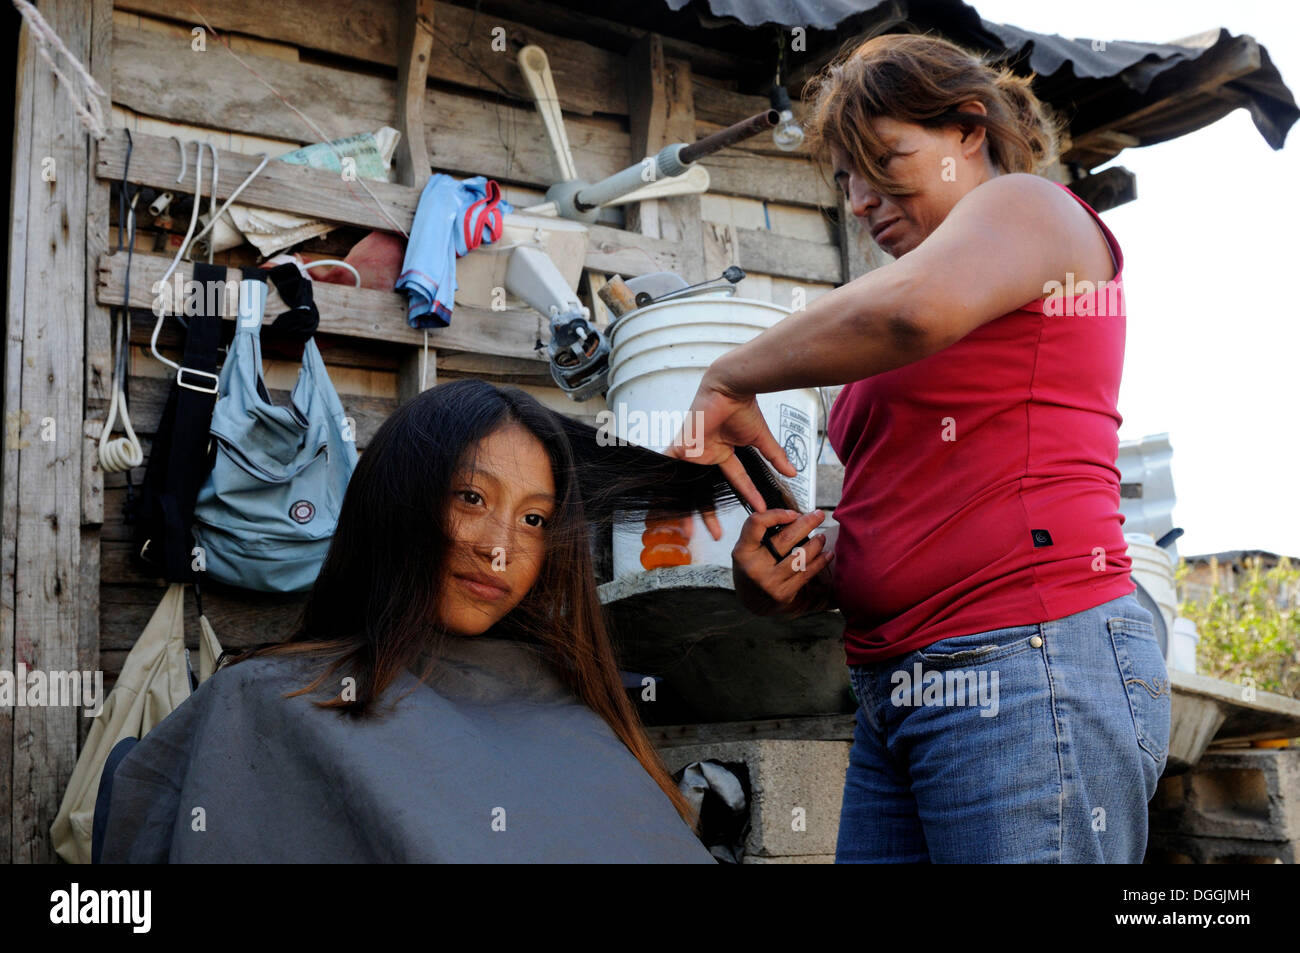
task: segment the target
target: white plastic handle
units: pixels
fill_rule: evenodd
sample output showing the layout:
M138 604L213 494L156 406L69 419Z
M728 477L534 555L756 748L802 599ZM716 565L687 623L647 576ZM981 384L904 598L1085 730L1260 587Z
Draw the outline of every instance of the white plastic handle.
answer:
M518 63L522 74L533 96L549 137L562 181L578 179L576 169L565 130L561 109L545 51L539 45L529 44L519 50Z
M551 217L558 217L559 211L557 203L550 201L520 209L519 212L530 214Z
M606 203L609 207L651 199L688 194L697 194L707 192L710 185L709 173L705 167L697 164L692 166L684 173L677 176L660 179Z

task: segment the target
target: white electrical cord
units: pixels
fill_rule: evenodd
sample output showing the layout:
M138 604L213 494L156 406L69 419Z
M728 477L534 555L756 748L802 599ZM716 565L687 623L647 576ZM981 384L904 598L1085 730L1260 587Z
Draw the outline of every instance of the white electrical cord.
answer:
M112 395L108 416L103 426L99 446L99 459L102 470L106 472L121 472L142 464L144 457L142 447L133 429L127 409L125 395L122 388L122 380L115 362L115 367L111 385ZM126 318L125 312L117 323L115 354L120 353L124 346L123 335ZM110 439L119 408L126 436Z
M185 237L163 277L154 287L161 288L161 293L166 294L166 284L189 246L197 222L201 200L202 178L202 143L196 143L195 193L190 223ZM159 306L157 319L151 336L150 351L157 360L175 369L179 373L181 369L180 365L163 356L157 349L157 341L166 313L165 309Z
M231 194L218 210L212 214L209 222L199 234L194 237L193 242L198 244L214 228L216 223L247 186L260 174L269 161L269 153L261 153L261 162ZM215 197L212 204L215 205ZM211 254L211 247L208 252Z
M215 222L217 202L216 198L219 182L219 163L218 154L215 146L209 143L213 164L209 202L209 211L213 222ZM213 250L210 243L208 243L207 260L210 265L213 261ZM206 234L206 230L195 238L195 244Z
M126 397L123 389L127 368L124 350L130 343L123 340L129 313L124 309L118 319L113 353L114 367L110 386L112 395L108 414L102 430L99 445L99 463L104 472L121 472L140 465L145 457L138 438L133 429L127 409ZM134 227L135 205L139 197L138 191L132 198L127 223L118 223L133 241L135 232ZM126 437L110 438L119 409Z
M201 200L203 143L196 143L195 194L191 220L185 236L174 258L159 283L165 292L166 283L192 245L206 236L229 206L263 169L269 160L269 154L261 153L262 161L232 193L197 237L194 233L197 222ZM150 350L156 359L180 372L180 365L163 356L157 349L157 341L166 313L164 309L158 316L150 341ZM213 196L216 190L216 172L217 154L214 146L207 144L212 151L214 167L213 182Z
M185 146L177 136L173 135L168 138L176 143L180 152L181 168L175 183L179 184L183 181L184 175L187 168L187 155Z
M308 269L327 265L341 267L351 272L355 279L355 287L361 287L361 277L357 269L353 266L345 261L336 259L322 259L309 262L302 265L303 268Z

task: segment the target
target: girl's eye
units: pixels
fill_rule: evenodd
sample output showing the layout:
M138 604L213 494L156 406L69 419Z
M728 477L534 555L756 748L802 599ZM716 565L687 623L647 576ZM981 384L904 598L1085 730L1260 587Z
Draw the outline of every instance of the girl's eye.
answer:
M456 492L461 498L471 497L475 498L465 500L472 505L474 505L482 499L480 495L476 491L470 490L461 490Z
M548 524L549 520L541 514L532 513L526 515L525 519L535 519L539 522L531 523L529 525L540 528L545 526Z

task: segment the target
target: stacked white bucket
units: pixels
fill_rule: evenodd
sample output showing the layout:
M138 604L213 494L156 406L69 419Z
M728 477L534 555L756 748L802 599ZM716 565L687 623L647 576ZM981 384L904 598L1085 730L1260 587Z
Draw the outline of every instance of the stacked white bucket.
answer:
M1168 668L1192 673L1196 673L1196 653L1199 637L1195 625L1191 620L1177 616L1177 599L1173 555L1157 545L1152 537L1145 533L1127 533L1125 537L1131 562L1131 574L1157 603L1164 620L1168 641L1166 656Z
M789 310L766 301L731 297L723 290L650 305L621 317L615 328L610 359L610 384L606 399L617 437L662 452L671 441L691 404L706 369L716 358L752 339L790 314ZM771 431L799 471L795 478L784 480L802 513L814 508L816 497L816 471L820 402L817 390L811 388L758 395L758 405ZM691 564L731 566L731 552L748 513L740 506L717 513L723 529L723 539L715 541L696 513L690 542ZM613 538L613 573L616 577L644 571L639 558L643 549L640 530L615 530Z

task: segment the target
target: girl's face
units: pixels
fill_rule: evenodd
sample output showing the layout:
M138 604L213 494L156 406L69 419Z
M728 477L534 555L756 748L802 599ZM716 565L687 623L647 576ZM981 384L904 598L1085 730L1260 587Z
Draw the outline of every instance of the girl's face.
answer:
M521 602L539 576L545 551L546 531L556 508L554 480L549 456L540 442L528 431L514 423L494 432L479 442L476 469L463 471L454 479L448 513L452 546L438 604L442 626L460 637L482 634Z
M916 247L941 224L958 201L971 189L998 174L989 159L985 134L982 126L930 128L881 116L873 121L873 129L890 151L881 161L884 172L918 192L909 196L894 196L881 192L854 164L845 150L836 144L831 147L834 180L846 197L852 213L858 218L880 248L896 259ZM981 114L986 112L981 103L973 102L964 107Z

